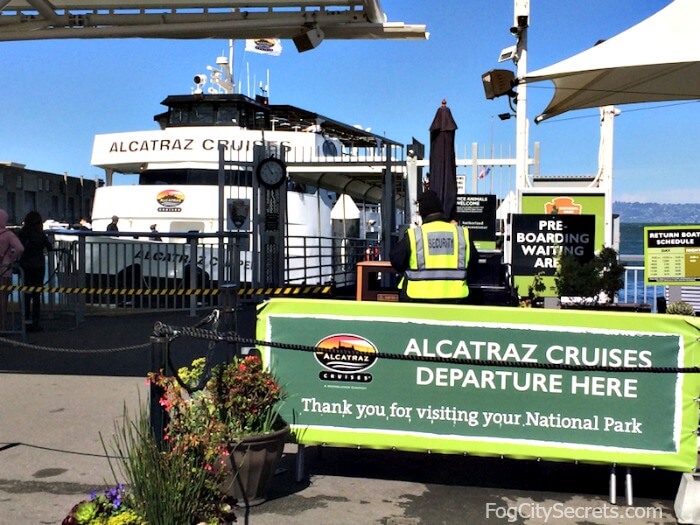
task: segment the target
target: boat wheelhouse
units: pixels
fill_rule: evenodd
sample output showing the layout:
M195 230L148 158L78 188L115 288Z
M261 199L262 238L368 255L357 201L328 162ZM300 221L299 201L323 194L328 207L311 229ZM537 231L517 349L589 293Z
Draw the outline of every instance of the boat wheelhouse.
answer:
M107 184L97 189L91 218L94 231L105 231L113 216L119 217L119 234L110 239L117 244L149 242L149 228L155 224L161 240L171 244L188 244L192 235L219 235L208 242L215 244L236 238L241 274L234 279L217 268L219 254L196 255L200 272L209 278L258 282L265 235L272 229L270 217L280 214L266 209L271 198L284 204L283 220L274 227L280 230L277 245L283 244L284 271L276 281L314 283L347 282L355 264L365 252L365 243L376 241L384 220L390 228L403 221L405 204L403 145L368 131L295 106L270 104L265 96L250 97L209 87L205 94L203 75L196 75L193 94L169 96L161 103L168 109L154 117L160 129L96 135L91 163L105 170ZM154 260L152 250L165 251L164 243L148 248L128 249L120 262L103 260L114 256L88 257L89 274L121 272L129 265L129 258ZM281 188L273 195L258 178L257 165L269 158L279 159L287 171ZM144 268L153 264L138 263L140 277L176 276L176 269ZM221 87L223 72L212 68L212 84ZM166 254L156 257L165 261L176 258ZM135 184L120 184L133 177Z

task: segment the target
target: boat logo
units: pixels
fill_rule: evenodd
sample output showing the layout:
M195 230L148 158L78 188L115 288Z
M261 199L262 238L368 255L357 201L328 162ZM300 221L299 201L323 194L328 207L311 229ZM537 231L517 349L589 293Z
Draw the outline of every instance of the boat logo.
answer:
M177 212L181 211L180 205L185 201L185 195L181 191L170 189L159 192L156 198L157 201L160 206L157 211L162 212Z
M320 379L326 381L354 382L367 383L372 380L372 375L365 372L377 362L378 350L372 342L360 336L348 334L334 334L324 338L316 344L315 358L325 369L318 374Z

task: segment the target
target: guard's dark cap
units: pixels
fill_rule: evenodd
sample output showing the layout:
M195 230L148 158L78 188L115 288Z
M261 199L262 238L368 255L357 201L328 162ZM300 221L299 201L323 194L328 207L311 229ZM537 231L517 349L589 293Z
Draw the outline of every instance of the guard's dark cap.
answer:
M418 198L419 210L419 214L424 218L430 214L439 213L443 214L443 205L435 191L431 190L427 190Z

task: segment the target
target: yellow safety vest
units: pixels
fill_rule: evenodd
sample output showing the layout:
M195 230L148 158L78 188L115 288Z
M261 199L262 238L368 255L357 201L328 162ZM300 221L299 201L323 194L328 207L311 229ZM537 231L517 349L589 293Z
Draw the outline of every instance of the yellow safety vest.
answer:
M469 232L466 228L442 221L435 221L408 230L410 249L409 269L405 272L406 284L406 295L413 299L465 299L469 294L467 283L467 268L470 256Z

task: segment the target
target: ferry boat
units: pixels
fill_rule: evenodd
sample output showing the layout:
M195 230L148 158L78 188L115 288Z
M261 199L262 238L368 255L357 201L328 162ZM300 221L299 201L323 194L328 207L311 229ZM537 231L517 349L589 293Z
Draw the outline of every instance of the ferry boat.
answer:
M96 135L90 163L105 170L106 184L96 190L91 219L93 232L105 232L114 215L118 218L118 232L86 235L85 273L94 276L122 276L122 285L144 283L148 286L165 286L152 280L164 278L186 280L195 265L200 280L272 284L262 268L264 238L270 228L271 213L265 214L266 198L286 200L286 219L279 226L284 243L282 282L289 283L320 284L351 284L355 264L369 243L375 242L382 223L382 204L391 208L392 219L402 223L405 194L403 147L400 143L299 107L271 104L264 93L251 98L234 91L227 57L220 57L208 76L196 74L190 95L168 96L162 103L167 109L153 118L160 129ZM272 192L257 167L273 158L285 170L278 193ZM221 268L222 248L238 259L239 272L230 272L231 261ZM136 178L136 184L114 184L115 174ZM391 180L391 203L386 202L386 181ZM190 250L195 238L197 253ZM148 233L154 224L157 234ZM124 283L127 274L133 282ZM237 244L232 251L228 242ZM104 285L120 285L111 281Z

